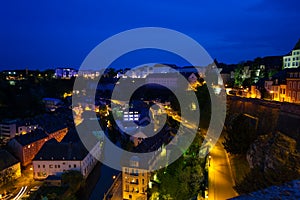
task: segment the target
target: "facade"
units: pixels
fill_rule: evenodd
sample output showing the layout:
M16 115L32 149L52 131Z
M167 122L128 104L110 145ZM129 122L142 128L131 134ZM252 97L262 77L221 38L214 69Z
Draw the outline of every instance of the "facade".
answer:
M8 144L9 147L14 154L20 161L22 166L26 166L32 162L32 160L38 152L41 149L45 142L53 138L54 138L58 141L62 141L61 140L66 134L68 129L67 128L63 128L51 133L47 134L44 130L38 129L24 135L20 135L13 138Z
M150 174L146 169L142 167L142 163L138 157L135 156L130 159L129 165L127 166L122 167L122 183L123 199L126 200L146 200L147 198L147 190L148 184L150 180Z
M290 55L286 56L283 57L283 69L290 68L298 68L300 65L300 49L296 49L298 50L293 50Z
M285 84L280 84L279 99L280 102L285 102L286 100L286 91L287 85Z
M168 88L171 88L176 89L178 85L179 79L178 81L178 76L180 76L176 73L170 74L160 74L156 73L158 74L149 74L146 78L146 84L156 84L164 86Z
M52 139L47 142L38 153L33 160L33 175L34 179L41 180L45 179L49 176L56 176L60 177L65 171L71 170L75 170L80 171L82 175L86 178L90 173L94 167L97 163L97 159L94 157L100 157L101 151L100 141L95 145L91 152L87 151L83 144L80 142L63 142L59 143L55 140Z
M3 121L0 125L0 131L1 137L9 138L13 138L16 134L17 132L17 128L16 126L17 120L5 120L7 121Z
M300 103L300 68L296 68L296 69L288 71L287 74L286 83L287 81L286 92L286 98L288 102L295 103Z
M265 81L265 88L267 92L271 95L271 99L275 101L278 101L283 102L288 101L286 97L286 85L285 80L281 80L277 78L273 78L275 79Z
M21 171L20 162L12 155L7 151L5 150L0 150L0 156L1 160L0 165L0 186L8 182L9 181L19 178L21 175Z

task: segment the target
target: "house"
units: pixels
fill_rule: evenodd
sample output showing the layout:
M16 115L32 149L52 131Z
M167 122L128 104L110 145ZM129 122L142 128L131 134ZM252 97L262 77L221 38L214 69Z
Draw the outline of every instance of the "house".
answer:
M19 178L21 175L21 171L20 162L12 155L7 151L5 150L0 150L0 186L1 186L11 180Z
M65 127L61 129L52 129L55 131L51 133L48 133L41 129L37 129L31 132L24 135L19 135L13 138L8 144L9 147L13 153L20 161L22 166L26 166L32 162L32 160L44 144L47 141L53 138L60 142L62 139L66 134L68 129Z
M156 84L164 86L168 88L175 89L177 88L178 84L178 78L179 74L178 73L174 73L170 74L171 73L158 73L154 74L149 74L146 78L146 84Z
M144 134L144 133L140 131L140 132L135 133L135 134L130 136L130 139L133 143L135 147L139 145L143 140L144 139L148 137L148 136Z
M300 68L298 67L299 68L290 69L287 71L286 86L286 98L288 102L295 103L300 103Z
M296 49L294 50L289 54L291 55L283 56L283 69L292 68L298 68L300 65L300 49Z
M72 68L56 68L55 71L55 78L60 79L70 79L78 76L78 71Z
M145 164L139 157L135 156L133 156L130 160L128 164L123 166L122 169L122 189L123 199L126 200L146 200L147 198L147 190L148 184L150 180L150 174L146 167L142 165Z
M30 133L24 135L20 135L15 137L11 140L9 141L8 145L11 151L20 161L22 166L26 166L31 163L32 160L36 154L47 140L48 140L48 136L45 132L40 129L38 129Z
M16 136L16 135L25 134L34 130L37 128L38 128L38 124L33 120L27 119L29 120L18 120L14 119L16 120L3 120L0 124L0 134L1 136L6 138L10 138L10 139Z
M82 175L86 178L94 168L98 161L93 155L96 155L100 157L101 151L100 145L100 141L98 141L91 151L92 154L86 149L82 142L62 142L60 143L53 139L44 144L44 145L38 153L33 160L33 175L34 179L40 180L45 179L49 176L60 176L66 171L71 170L75 170L80 171Z

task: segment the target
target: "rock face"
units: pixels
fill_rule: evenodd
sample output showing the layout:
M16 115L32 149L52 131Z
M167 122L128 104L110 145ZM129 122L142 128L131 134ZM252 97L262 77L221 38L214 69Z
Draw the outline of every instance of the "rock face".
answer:
M232 200L244 200L263 199L279 199L283 200L300 199L300 180L295 180L293 181L280 186L274 186L255 192L249 194L236 197L231 199Z
M251 168L258 167L264 170L268 168L274 169L284 165L296 171L300 172L300 153L297 152L296 148L297 144L295 140L279 132L275 132L267 135L261 135L250 147L247 153L247 159L249 164Z

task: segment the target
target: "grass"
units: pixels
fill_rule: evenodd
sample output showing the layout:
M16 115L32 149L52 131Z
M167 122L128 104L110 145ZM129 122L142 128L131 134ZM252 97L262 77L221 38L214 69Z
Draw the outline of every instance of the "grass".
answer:
M235 179L235 183L240 182L244 177L250 170L250 168L245 155L229 155L229 158L232 170L234 181Z

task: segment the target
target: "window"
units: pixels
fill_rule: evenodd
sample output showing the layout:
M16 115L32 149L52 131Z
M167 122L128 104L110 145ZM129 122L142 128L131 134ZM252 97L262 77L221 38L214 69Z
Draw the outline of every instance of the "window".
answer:
M300 92L297 92L297 101L300 101Z
M58 168L60 168L60 165L57 165Z
M69 168L71 168L71 165L69 165Z
M76 164L74 164L74 168L76 168Z
M288 82L290 83L287 85L289 85L289 89L293 88L292 87L292 82Z
M40 168L40 165L38 165L38 168Z
M298 91L300 88L300 80L298 83Z
M53 165L49 165L49 168L53 168Z
M296 89L297 85L296 87L297 83L298 82L293 82L293 89Z
M43 165L43 168L45 168L45 165Z
M291 92L289 91L288 93L288 97L291 97Z
M284 90L286 89L283 89L283 93L284 95L286 91Z

